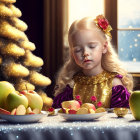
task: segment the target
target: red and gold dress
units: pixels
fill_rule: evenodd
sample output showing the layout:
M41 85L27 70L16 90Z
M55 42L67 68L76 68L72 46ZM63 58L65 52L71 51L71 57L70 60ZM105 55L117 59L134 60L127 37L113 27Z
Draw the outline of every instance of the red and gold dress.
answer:
M77 74L73 76L74 86L72 87L71 88L68 84L66 87L63 91L63 92L57 95L54 99L53 106L54 108L58 108L61 107L61 103L64 101L66 101L76 99L76 95L80 95L82 103L90 103L91 101L91 96L95 96L97 98L97 102L102 102L102 106L106 108L123 107L129 107L129 98L130 94L127 90L123 85L119 85L112 87L112 82L115 77L120 78L122 78L122 76L118 74L113 72L103 71L103 72L95 76L87 76L82 73L83 72L78 72Z
M75 75L73 79L74 79L74 84L75 82L73 89L73 97L75 100L76 95L80 95L82 103L90 103L91 101L91 96L95 96L97 98L97 102L101 101L104 107L109 108L110 106L110 102L112 94L112 82L114 78L117 74L118 73L106 72L108 71L103 71L103 72L95 76L85 76L82 72Z

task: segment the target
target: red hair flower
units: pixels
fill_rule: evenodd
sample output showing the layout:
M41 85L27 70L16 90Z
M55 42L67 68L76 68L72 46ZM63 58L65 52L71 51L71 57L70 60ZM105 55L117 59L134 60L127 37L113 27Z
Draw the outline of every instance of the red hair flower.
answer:
M95 18L97 19L94 19L95 24L96 22L97 27L101 29L105 34L112 38L110 31L112 30L112 28L109 24L108 20L102 15L99 15Z
M106 19L99 19L98 21L98 25L104 30L106 30L109 24L108 20Z

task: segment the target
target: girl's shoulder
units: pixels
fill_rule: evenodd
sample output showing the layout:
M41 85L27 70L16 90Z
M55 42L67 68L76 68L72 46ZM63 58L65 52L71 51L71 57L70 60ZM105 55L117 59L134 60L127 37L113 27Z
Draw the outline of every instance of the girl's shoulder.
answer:
M124 77L122 75L118 74L117 73L113 79L112 84L113 87L119 85L123 85L122 80L120 80Z

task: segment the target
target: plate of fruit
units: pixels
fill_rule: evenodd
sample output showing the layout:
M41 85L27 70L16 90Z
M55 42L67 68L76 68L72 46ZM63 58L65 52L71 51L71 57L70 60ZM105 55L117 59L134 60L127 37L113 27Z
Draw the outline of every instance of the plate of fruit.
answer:
M70 121L88 121L92 120L97 119L100 117L101 117L107 113L105 109L106 108L100 107L96 109L94 105L95 104L89 103L85 103L81 105L80 105L78 101L74 100L70 100L72 101L66 101L62 102L62 107L58 112L59 115L62 116L65 120Z
M12 84L6 81L0 81L0 118L9 121L7 122L20 123L26 123L37 122L44 117L45 117L48 115L48 111L42 111L44 103L43 100L42 96L39 95L36 91L27 89L27 85L25 83L26 90L17 91ZM48 101L47 99L46 101Z
M16 123L30 123L37 122L43 118L44 117L48 116L48 112L46 111L38 111L40 110L36 108L32 110L29 106L27 109L26 109L24 105L19 105L18 107L13 109L11 112L2 108L0 108L0 118L9 121L7 122Z

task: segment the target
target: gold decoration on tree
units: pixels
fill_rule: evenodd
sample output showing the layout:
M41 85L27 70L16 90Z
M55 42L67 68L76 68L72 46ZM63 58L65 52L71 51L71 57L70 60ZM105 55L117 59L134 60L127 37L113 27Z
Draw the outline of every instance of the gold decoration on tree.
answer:
M13 42L9 40L0 39L0 50L1 54L5 55L16 56L14 57L24 56L25 54L25 50Z
M36 56L31 53L31 51L26 51L25 58L23 63L25 66L36 67L41 67L43 64L43 60L39 57Z
M28 27L26 23L18 18L21 17L22 13L20 10L13 5L16 1L17 0L0 0L0 72L2 76L0 78L1 81L8 81L12 83L18 91L26 90L25 84L27 86L29 90L36 90L36 86L39 89L43 88L51 84L51 80L47 77L39 73L40 67L44 64L43 60L39 57L35 56L31 51L34 51L36 48L34 43L30 42L24 31L26 31Z
M10 62L4 65L3 66L3 72L6 76L13 77L25 77L29 75L29 70L25 67L20 64L17 64L11 61Z
M15 85L15 87L18 91L23 91L23 90L26 90L26 86L28 87L28 90L35 90L35 86L33 84L29 83L29 81L26 81L26 80L20 79L17 81L17 84ZM25 85L27 85L25 86Z
M35 85L42 86L46 86L51 84L51 80L47 77L46 77L39 73L35 71L31 71L30 73L29 82L30 80L32 84L33 83Z

